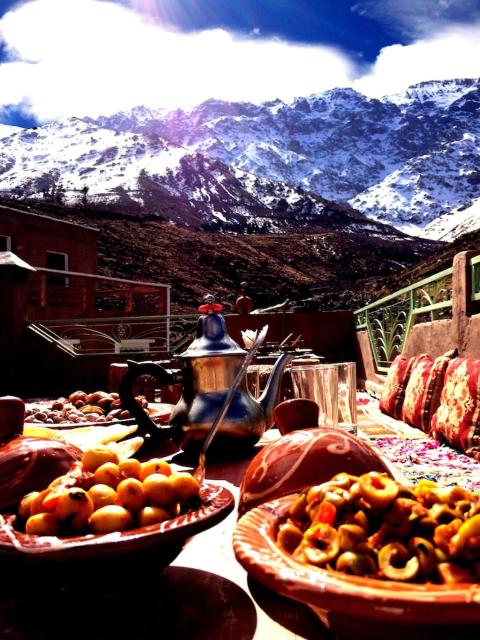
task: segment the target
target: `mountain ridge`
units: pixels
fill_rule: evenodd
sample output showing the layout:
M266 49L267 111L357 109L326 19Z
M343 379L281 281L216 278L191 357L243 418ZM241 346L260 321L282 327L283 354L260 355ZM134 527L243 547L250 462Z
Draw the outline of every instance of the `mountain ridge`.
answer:
M42 198L70 204L86 203L152 214L194 228L260 233L296 230L324 231L333 228L356 233L360 224L367 233L396 233L375 225L378 221L415 235L437 233L431 224L442 215L466 209L480 196L480 83L477 78L422 82L399 94L372 99L350 88L338 88L288 101L275 100L259 104L208 100L188 110L168 110L142 107L107 116L75 118L13 133L0 139L0 192L18 198ZM344 207L356 209L370 221L356 217ZM334 227L331 214L336 207L337 213ZM465 231L477 223L472 219Z

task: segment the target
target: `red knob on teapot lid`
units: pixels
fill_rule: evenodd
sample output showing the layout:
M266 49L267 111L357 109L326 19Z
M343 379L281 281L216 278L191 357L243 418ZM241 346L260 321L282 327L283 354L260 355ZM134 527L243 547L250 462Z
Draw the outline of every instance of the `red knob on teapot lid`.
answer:
M215 297L211 294L207 294L204 298L205 304L198 307L198 312L206 314L211 314L220 312L223 308L221 304L215 302Z
M194 358L208 356L241 355L245 356L246 352L229 336L223 316L219 313L223 306L216 302L213 295L209 294L204 297L205 304L200 306L198 310L203 314L198 318L196 337L186 350L177 356L180 358Z

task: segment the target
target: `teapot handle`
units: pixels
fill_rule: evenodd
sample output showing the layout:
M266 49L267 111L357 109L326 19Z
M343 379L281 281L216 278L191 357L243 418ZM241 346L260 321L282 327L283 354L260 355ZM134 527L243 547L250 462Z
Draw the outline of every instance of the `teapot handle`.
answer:
M139 376L148 375L153 377L163 386L171 385L178 381L175 375L171 373L157 363L150 361L137 362L131 360L127 360L128 370L120 381L118 390L122 408L128 410L135 419L138 425L139 435L143 437L164 440L169 436L170 427L158 427L136 400L133 389L136 381Z

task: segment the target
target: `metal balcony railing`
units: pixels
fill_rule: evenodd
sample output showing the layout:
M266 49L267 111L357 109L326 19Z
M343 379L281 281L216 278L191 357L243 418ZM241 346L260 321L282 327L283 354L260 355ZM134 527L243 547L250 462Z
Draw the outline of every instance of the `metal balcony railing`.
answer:
M30 276L28 284L28 316L31 321L72 317L101 317L161 315L170 313L170 285L143 282L75 272L38 268Z
M451 317L452 307L452 282L453 268L449 268L442 271L370 304L354 312L357 330L367 330L376 366L379 371L387 371L394 358L401 353L410 329L416 323Z
M146 316L55 320L37 321L29 324L29 329L73 357L82 356L133 354L148 354L148 358L171 355L182 349L193 339L198 319L197 315L164 315L160 316Z

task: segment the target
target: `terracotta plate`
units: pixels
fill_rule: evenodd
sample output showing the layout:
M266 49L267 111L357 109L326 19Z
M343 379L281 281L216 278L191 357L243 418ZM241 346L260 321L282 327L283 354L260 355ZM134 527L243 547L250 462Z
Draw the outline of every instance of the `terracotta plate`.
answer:
M246 513L238 522L233 537L234 551L237 559L251 576L277 592L307 604L318 614L322 621L330 627L341 637L360 638L425 638L430 637L453 638L452 626L466 637L472 637L480 631L480 584L429 585L411 584L357 577L307 566L297 562L277 547L274 538L279 519L286 513L295 496L287 496L263 504Z
M4 557L33 560L66 560L87 559L95 557L109 557L141 551L156 547L168 549L175 545L179 545L179 551L186 538L213 526L226 517L234 505L234 497L227 488L205 482L201 492L202 504L198 509L156 525L151 525L126 531L100 535L93 534L75 537L61 538L51 536L33 536L18 532L13 528L14 516L8 515L0 515L0 559Z

